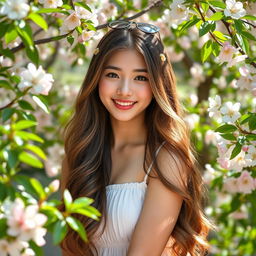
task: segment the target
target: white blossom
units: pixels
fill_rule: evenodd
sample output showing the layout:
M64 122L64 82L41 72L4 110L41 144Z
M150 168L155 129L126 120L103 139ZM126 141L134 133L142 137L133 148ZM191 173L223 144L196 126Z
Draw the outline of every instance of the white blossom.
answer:
M12 241L8 241L4 239L1 239L0 242L0 255L3 256L18 256L20 255L20 251L24 248L28 246L28 244L18 240L17 239Z
M246 154L245 158L249 160L247 161L251 161L250 162L248 166L256 166L256 146L252 145L249 145L247 150L247 154Z
M50 74L45 72L41 66L37 69L35 65L31 63L29 63L27 67L28 68L23 71L22 71L20 75L21 77L21 81L18 85L19 90L24 90L27 88L31 87L31 92L35 94L39 94L48 95L50 89L51 89L53 81L54 81L52 75Z
M44 5L44 8L56 8L63 5L63 1L61 0L39 0L39 4L40 3Z
M219 95L216 95L215 98L211 98L211 97L208 98L209 104L209 108L207 110L209 113L209 117L218 116L219 116L219 110L221 106L221 99Z
M2 15L6 15L11 19L18 20L23 18L26 17L30 9L30 7L27 3L27 0L6 0L0 10L0 14Z
M222 118L223 122L228 123L228 122L233 123L241 116L240 111L239 113L240 107L240 103L236 102L238 103L233 104L233 103L229 101L230 102L225 102L223 106L220 109L221 115L222 113Z
M243 3L241 2L237 2L234 0L227 0L226 3L226 9L224 11L224 15L228 17L230 16L234 19L238 19L246 15L246 11L243 7Z
M199 122L200 118L198 114L192 113L194 114L187 115L184 119L188 125L189 125L190 129L194 129L195 127Z
M90 40L95 34L96 33L95 31L91 31L83 30L82 33L78 38L78 42L81 42L79 43Z
M171 11L169 13L169 17L170 19L175 21L176 24L179 24L183 22L183 21L188 19L189 12L189 8L184 5L184 0L174 0L172 4L170 6Z

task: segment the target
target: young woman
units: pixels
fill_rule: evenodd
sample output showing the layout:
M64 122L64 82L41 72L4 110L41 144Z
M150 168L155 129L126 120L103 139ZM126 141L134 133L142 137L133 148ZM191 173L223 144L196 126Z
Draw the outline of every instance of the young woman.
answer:
M183 119L176 91L175 77L156 26L144 23L126 22L113 22L108 26L112 27L99 42L80 91L77 97L74 114L65 131L65 158L63 162L62 181L62 190L67 188L74 198L85 196L95 199L93 205L101 212L102 216L99 222L83 216L79 216L85 227L90 243L85 243L71 229L62 244L63 255L72 256L92 255L107 256L118 256L203 255L207 254L208 243L206 239L210 226L202 211L202 180L190 141L189 131Z

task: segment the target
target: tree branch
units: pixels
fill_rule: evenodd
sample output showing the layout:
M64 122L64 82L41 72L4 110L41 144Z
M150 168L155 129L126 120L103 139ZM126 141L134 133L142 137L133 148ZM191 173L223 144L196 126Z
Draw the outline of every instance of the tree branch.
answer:
M136 18L141 16L153 8L157 6L161 5L163 0L157 0L155 1L147 7L141 11L130 17L123 19L124 20L129 21L127 20L132 20ZM66 37L67 35L72 34L73 30L66 34L53 37L46 38L38 40L35 40L34 43L35 45L42 44L54 41L59 40ZM20 50L26 47L25 46L22 42L20 45L11 49L12 53L15 53ZM104 24L98 25L95 30L99 30L108 27L108 23L106 23Z
M226 20L221 19L222 22L225 26L231 38L233 39L233 35L230 29L230 24L225 21ZM235 46L243 56L244 55L246 54L237 43L235 39L234 42L234 44ZM210 6L209 9L214 13L216 13L215 9ZM250 64L256 68L256 64L255 62L251 62L248 64ZM247 59L249 59L248 57Z

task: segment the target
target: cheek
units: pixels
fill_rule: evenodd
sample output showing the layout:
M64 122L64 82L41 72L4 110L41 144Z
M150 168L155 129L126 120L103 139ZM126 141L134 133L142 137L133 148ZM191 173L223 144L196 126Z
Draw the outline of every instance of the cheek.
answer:
M151 100L153 96L152 91L150 87L150 85L148 85L142 88L141 89L139 92L140 98L143 98L149 101L151 101Z
M99 88L98 86L99 94L99 95L102 101L103 99L103 97L109 95L110 95L111 91L111 85L107 81L103 79L104 80L100 80L99 83Z

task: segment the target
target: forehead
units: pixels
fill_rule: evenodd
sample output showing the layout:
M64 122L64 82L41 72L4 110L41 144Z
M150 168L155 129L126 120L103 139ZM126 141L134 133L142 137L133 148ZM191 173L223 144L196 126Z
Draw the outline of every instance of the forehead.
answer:
M109 57L109 58L106 63L106 65L113 64L121 66L130 66L141 68L145 68L146 66L146 64L143 56L137 50L133 49L121 49L116 51Z

